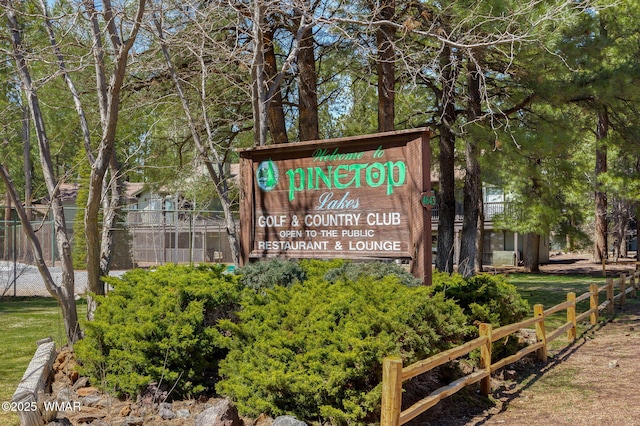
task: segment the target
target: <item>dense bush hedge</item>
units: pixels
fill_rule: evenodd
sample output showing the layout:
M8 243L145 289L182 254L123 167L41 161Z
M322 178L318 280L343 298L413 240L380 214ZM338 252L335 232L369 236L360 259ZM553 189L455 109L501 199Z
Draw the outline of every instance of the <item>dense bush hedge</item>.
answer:
M251 263L237 270L242 284L246 287L255 289L272 288L277 285L287 287L299 282L303 282L309 277L323 277L332 283L342 278L355 281L362 277L381 279L389 275L397 277L402 284L408 286L417 286L422 284L422 280L415 277L403 267L395 263L383 262L354 262L341 259L323 260L313 260L307 259L299 261L287 261L276 259Z
M136 270L130 271L120 278L108 278L108 282L114 289L105 297L99 297L94 321L87 323L85 338L76 344L75 349L82 364L82 373L89 375L94 382L119 395L134 396L151 382L156 382L166 389L174 388L171 396L195 395L212 387L218 361L225 356L226 350L220 347L220 334L215 326L219 319L228 317L235 309L240 297L240 289L236 277L222 273L223 267L210 266L194 267L168 265L160 267L156 271Z
M459 274L450 275L443 273L433 273L433 290L444 294L446 298L455 300L458 305L462 307L467 318L467 338L474 338L478 336L478 322L490 323L494 327L516 323L524 319L532 313L527 301L522 298L514 285L508 283L503 276L495 275L481 274L465 279ZM492 344L492 356L496 359L501 359L516 352L524 346L521 342L508 336ZM471 355L473 359L479 358L478 352Z
M381 363L384 356L398 354L408 362L420 359L460 343L463 335L465 319L461 309L452 301L446 301L441 294L432 296L428 287L410 288L400 284L397 277L389 276L381 279L364 276L354 281L346 278L331 282L318 276L320 271L327 269L325 263L305 262L305 267L316 270L306 282L295 284L289 288L275 287L270 291L245 293L238 315L240 322L223 321L222 327L230 333L227 343L230 352L220 366L221 380L216 390L237 402L240 411L248 415L256 415L265 412L273 416L290 412L306 420L330 420L335 424L364 422L380 406Z
M460 275L434 274L434 286L422 287L398 265L353 263L342 260L285 262L276 260L249 265L241 269L239 275L223 274L224 267L163 266L154 271L132 270L120 278L107 279L114 290L105 297L99 297L95 320L86 325L86 338L75 346L84 372L110 392L133 397L152 382L160 382L163 389L175 387L171 397L194 396L201 392L213 393L214 379L221 378L215 387L219 393L232 398L243 414L292 414L309 421L356 424L377 420L379 413L382 358L397 354L409 363L457 345L478 334L474 322L490 322L495 326L518 321L528 314L528 305L503 278L481 275L465 281Z
M463 309L471 324L479 322L491 323L494 327L518 322L530 315L530 308L528 302L522 298L514 285L508 283L503 276L497 275L480 274L469 278L465 280L461 275L457 274L450 275L445 273L434 272L433 277L433 291L438 292L443 292L447 298L454 299Z
M297 282L303 282L306 278L306 271L300 266L298 262L275 259L267 261L262 261L250 263L236 271L240 278L241 282L243 286L254 289L272 288L278 285L287 287Z
M364 277L368 277L374 279L381 279L388 276L395 276L403 285L411 287L422 285L422 280L417 278L410 273L403 267L395 263L381 262L343 262L342 264L327 271L325 277L329 282L334 282L342 278L354 281Z

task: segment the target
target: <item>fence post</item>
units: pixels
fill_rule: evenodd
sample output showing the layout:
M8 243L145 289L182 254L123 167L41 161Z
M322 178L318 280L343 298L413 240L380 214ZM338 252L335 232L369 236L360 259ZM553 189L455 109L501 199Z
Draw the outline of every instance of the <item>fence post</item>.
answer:
M537 317L541 317L541 320L537 322L535 326L536 330L537 340L543 343L542 347L537 351L538 359L545 363L547 362L547 346L546 333L544 319L544 309L542 304L535 304L534 307L534 315Z
M591 312L590 317L590 324L593 325L597 324L599 309L598 311L599 297L599 286L596 284L590 284L590 290L591 294L590 299L590 308Z
M383 361L382 393L381 410L381 426L400 426L400 419L402 399L402 359L399 357L385 357Z
M626 302L626 274L622 273L620 275L620 286L621 296L620 301L622 307Z
M613 279L611 278L607 278L607 299L609 302L607 309L608 314L613 314L615 311L614 302L615 304L614 294Z
M631 276L630 280L630 284L632 288L631 297L633 298L637 298L637 285L636 280L635 273L632 273Z
M567 301L571 301L572 305L567 308L567 322L571 322L572 326L567 332L567 337L569 342L575 341L577 333L576 310L576 301L575 303L576 295L573 291L567 294Z
M487 323L481 323L479 326L479 335L486 337L486 341L480 348L481 352L480 357L480 368L484 369L488 372L488 376L480 381L480 393L485 396L489 395L491 392L491 365L492 363L491 358L492 336L492 325Z

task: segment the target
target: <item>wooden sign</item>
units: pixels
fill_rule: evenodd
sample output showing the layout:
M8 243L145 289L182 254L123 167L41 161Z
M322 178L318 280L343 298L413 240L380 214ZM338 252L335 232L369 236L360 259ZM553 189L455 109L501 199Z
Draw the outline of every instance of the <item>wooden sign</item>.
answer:
M424 193L430 193L429 129L420 129L355 137L252 148L240 151L241 195L241 265L255 258L336 258L359 259L399 259L409 261L412 273L430 282L431 270L431 232L430 213L422 205Z

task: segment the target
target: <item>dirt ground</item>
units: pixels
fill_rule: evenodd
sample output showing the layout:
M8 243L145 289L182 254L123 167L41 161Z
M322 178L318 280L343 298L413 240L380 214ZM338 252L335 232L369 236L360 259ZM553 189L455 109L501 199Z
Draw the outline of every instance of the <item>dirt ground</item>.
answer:
M492 379L493 393L489 399L483 398L471 391L454 395L412 422L411 425L467 426L488 425L528 426L534 424L544 425L599 426L629 426L640 425L640 345L640 299L628 299L624 306L616 309L615 315L579 336L574 344L558 351L550 351L547 365L531 358L507 367ZM602 276L602 266L589 261L585 256L563 256L552 257L552 263L541 268L543 273L584 274L590 276ZM608 276L618 277L621 271L635 270L635 259L627 259L619 263L606 265Z
M574 254L552 253L550 256L550 262L540 266L540 272L543 274L556 274L579 275L598 277L602 277L605 271L607 276L617 278L621 272L628 272L634 270L636 265L635 252L629 254L634 257L620 258L618 261L608 260L603 268L602 264L593 261L590 254ZM485 271L489 273L524 272L524 267L495 267L485 265Z

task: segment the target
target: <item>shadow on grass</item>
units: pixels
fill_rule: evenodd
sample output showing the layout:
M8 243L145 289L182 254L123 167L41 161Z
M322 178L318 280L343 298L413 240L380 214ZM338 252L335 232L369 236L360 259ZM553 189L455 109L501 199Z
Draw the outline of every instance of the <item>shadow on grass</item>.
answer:
M5 313L21 313L27 311L32 311L44 309L49 309L58 307L58 304L56 300L50 297L45 297L35 296L31 297L21 296L16 297L4 297L0 299L0 314Z

